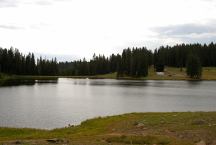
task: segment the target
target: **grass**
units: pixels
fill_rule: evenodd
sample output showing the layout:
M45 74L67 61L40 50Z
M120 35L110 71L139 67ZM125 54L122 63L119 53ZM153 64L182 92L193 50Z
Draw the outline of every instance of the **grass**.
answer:
M54 80L58 79L58 76L37 76L23 75L11 75L0 73L0 81L13 80Z
M168 67L165 68L165 74L162 76L156 74L153 67L150 67L148 72L148 76L146 77L137 77L137 78L126 76L119 78L120 79L129 79L146 80L194 80L190 78L186 75L186 70L184 67L181 72L180 68ZM204 67L203 70L203 72L201 80L216 80L216 67ZM95 76L99 78L116 79L117 73L111 73L109 74L101 75L97 75Z
M115 73L111 73L102 75L96 75L96 77L101 78L115 79L116 79L117 75L117 72L113 72Z
M122 115L105 117L101 118L101 117L84 121L81 125L69 127L50 130L43 130L20 128L21 129L11 128L0 128L0 144L9 144L18 141L22 142L24 144L53 144L46 139L51 139L54 143L60 142L63 144L75 144L79 145L83 144L87 144L94 145L92 144L104 145L113 144L111 145L124 144L142 144L151 145L155 144L160 145L194 145L196 142L203 141L207 144L211 144L216 141L216 112L175 112L171 113L133 113Z
M43 83L52 81L55 82L55 81L57 82L58 77L56 76L28 76L16 75L12 75L4 74L0 73L0 86L14 85L18 85L23 84L30 85L35 83L35 80L38 80L39 82L43 82Z
M129 136L124 135L120 136L116 136L108 138L106 141L110 143L116 142L117 143L132 144L154 144L163 145L167 145L171 142L168 137L158 136L153 136L149 135L145 136Z

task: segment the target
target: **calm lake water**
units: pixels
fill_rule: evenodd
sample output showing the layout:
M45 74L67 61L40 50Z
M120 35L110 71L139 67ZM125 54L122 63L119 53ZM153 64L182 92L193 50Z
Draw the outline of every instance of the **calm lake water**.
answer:
M0 126L15 127L20 127L43 128L49 129L67 126L69 124L79 124L80 122L90 118L101 116L120 114L134 112L160 112L183 111L216 111L216 81L203 81L199 82L183 81L139 81L117 80L110 80L106 79L100 80L78 79L66 79L60 78L56 83L36 83L31 85L9 86L0 87Z

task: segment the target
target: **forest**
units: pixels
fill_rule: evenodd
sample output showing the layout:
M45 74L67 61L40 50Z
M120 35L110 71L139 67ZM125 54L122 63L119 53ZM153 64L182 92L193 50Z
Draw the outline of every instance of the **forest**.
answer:
M162 46L158 48L153 51L144 47L138 48L136 47L124 49L121 54L112 54L108 57L101 55L93 55L92 59L88 61L84 58L82 60L78 60L70 62L59 62L54 58L50 60L42 58L35 58L34 54L32 53L25 55L19 52L19 50L14 48L6 49L0 48L0 72L9 74L26 75L48 75L75 76L103 74L117 72L117 76L121 76L126 75L135 77L146 76L148 75L148 68L153 65L156 71L163 71L164 66L168 66L181 68L186 67L188 61L190 57L195 58L200 62L203 67L216 67L216 44L212 42L213 43L207 44L180 44L172 46Z
M85 59L71 62L60 62L58 65L60 75L88 75L105 74L109 73L116 72L118 76L128 75L133 77L146 76L148 75L148 67L154 65L155 71L163 71L165 66L175 67L180 68L186 67L189 59L190 58L196 57L203 67L216 67L216 44L212 42L213 43L207 44L180 44L172 46L162 46L157 49L153 51L150 50L145 47L139 48L128 48L123 50L122 54L113 54L108 57L101 55L97 56L94 54L92 59L88 63Z
M36 59L33 53L30 53L26 55L24 55L21 53L20 53L18 49L15 49L11 47L10 49L4 49L0 48L0 72L8 74L25 75L57 75L58 73L58 64L56 58L52 59L53 60L44 59L43 60L41 56L39 59Z

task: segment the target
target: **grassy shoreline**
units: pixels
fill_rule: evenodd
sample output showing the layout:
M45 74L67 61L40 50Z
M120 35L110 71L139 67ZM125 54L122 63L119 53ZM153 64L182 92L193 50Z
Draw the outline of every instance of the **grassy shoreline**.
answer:
M23 84L30 85L34 84L36 81L34 80L37 80L41 82L42 83L51 82L49 81L57 82L58 78L57 76L24 76L12 75L0 74L0 86L6 86L21 85Z
M168 67L165 68L164 75L162 76L156 74L153 67L150 67L148 72L148 76L146 77L140 77L136 78L134 77L124 76L117 79L130 80L187 80L192 81L190 80L195 80L197 79L192 79L186 75L186 70L184 67L181 72L180 68ZM204 67L203 69L202 78L199 80L216 80L216 67ZM109 74L101 75L97 75L95 76L101 78L116 79L116 73L113 73Z
M117 78L117 74L116 72L114 73L99 75L91 76L28 76L10 75L1 75L0 79L0 83L9 80L56 80L59 78L66 78L83 79L87 79L85 78L92 79L110 79L129 80L190 80L196 80L190 78L186 75L186 71L184 67L182 71L180 71L180 68L166 67L165 70L165 74L162 76L160 76L155 73L153 67L149 68L149 75L146 77L133 77L125 76ZM201 79L199 80L216 80L216 67L204 67L203 70L203 74Z
M213 145L216 140L216 112L173 112L169 113L133 113L121 115L104 117L102 118L100 117L84 121L80 125L61 128L50 130L31 129L25 128L0 128L0 144L14 144L19 141L22 144L51 144L55 143L64 144L77 144L75 145L87 144L91 145L95 144L99 145L118 144L147 144L151 145L155 144L160 145L193 145L201 141L205 142L206 144Z

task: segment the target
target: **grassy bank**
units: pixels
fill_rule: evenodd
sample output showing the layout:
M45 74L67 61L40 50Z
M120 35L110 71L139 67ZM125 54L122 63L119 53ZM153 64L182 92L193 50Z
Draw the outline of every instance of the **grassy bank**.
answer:
M207 143L205 144L214 145L216 138L216 112L186 112L182 113L134 113L128 114L109 117L91 119L83 122L78 126L74 126L63 128L51 130L24 129L8 128L0 128L0 144L3 143L11 144L15 143L28 144L51 144L55 143L64 144L70 144L81 145L85 144L92 145L94 144L99 145L106 145L110 144L114 145L121 144L127 144L168 145L193 145L201 141Z
M51 80L58 79L58 76L37 76L23 75L11 75L0 73L0 81L9 80Z
M162 76L156 74L153 67L150 67L148 72L148 76L146 77L140 77L136 78L127 76L124 76L118 79L126 79L149 80L193 80L186 75L186 70L184 67L181 72L180 68L168 67L165 68L165 74ZM202 76L201 80L216 80L216 67L204 67L203 70ZM117 74L118 73L109 73L111 74L100 75L96 75L96 77L101 78L115 79Z
M51 80L57 81L58 77L56 76L24 76L12 75L4 74L0 73L0 86L9 85L13 85L28 84L34 84L35 82L35 80L39 80L41 82L49 82Z

